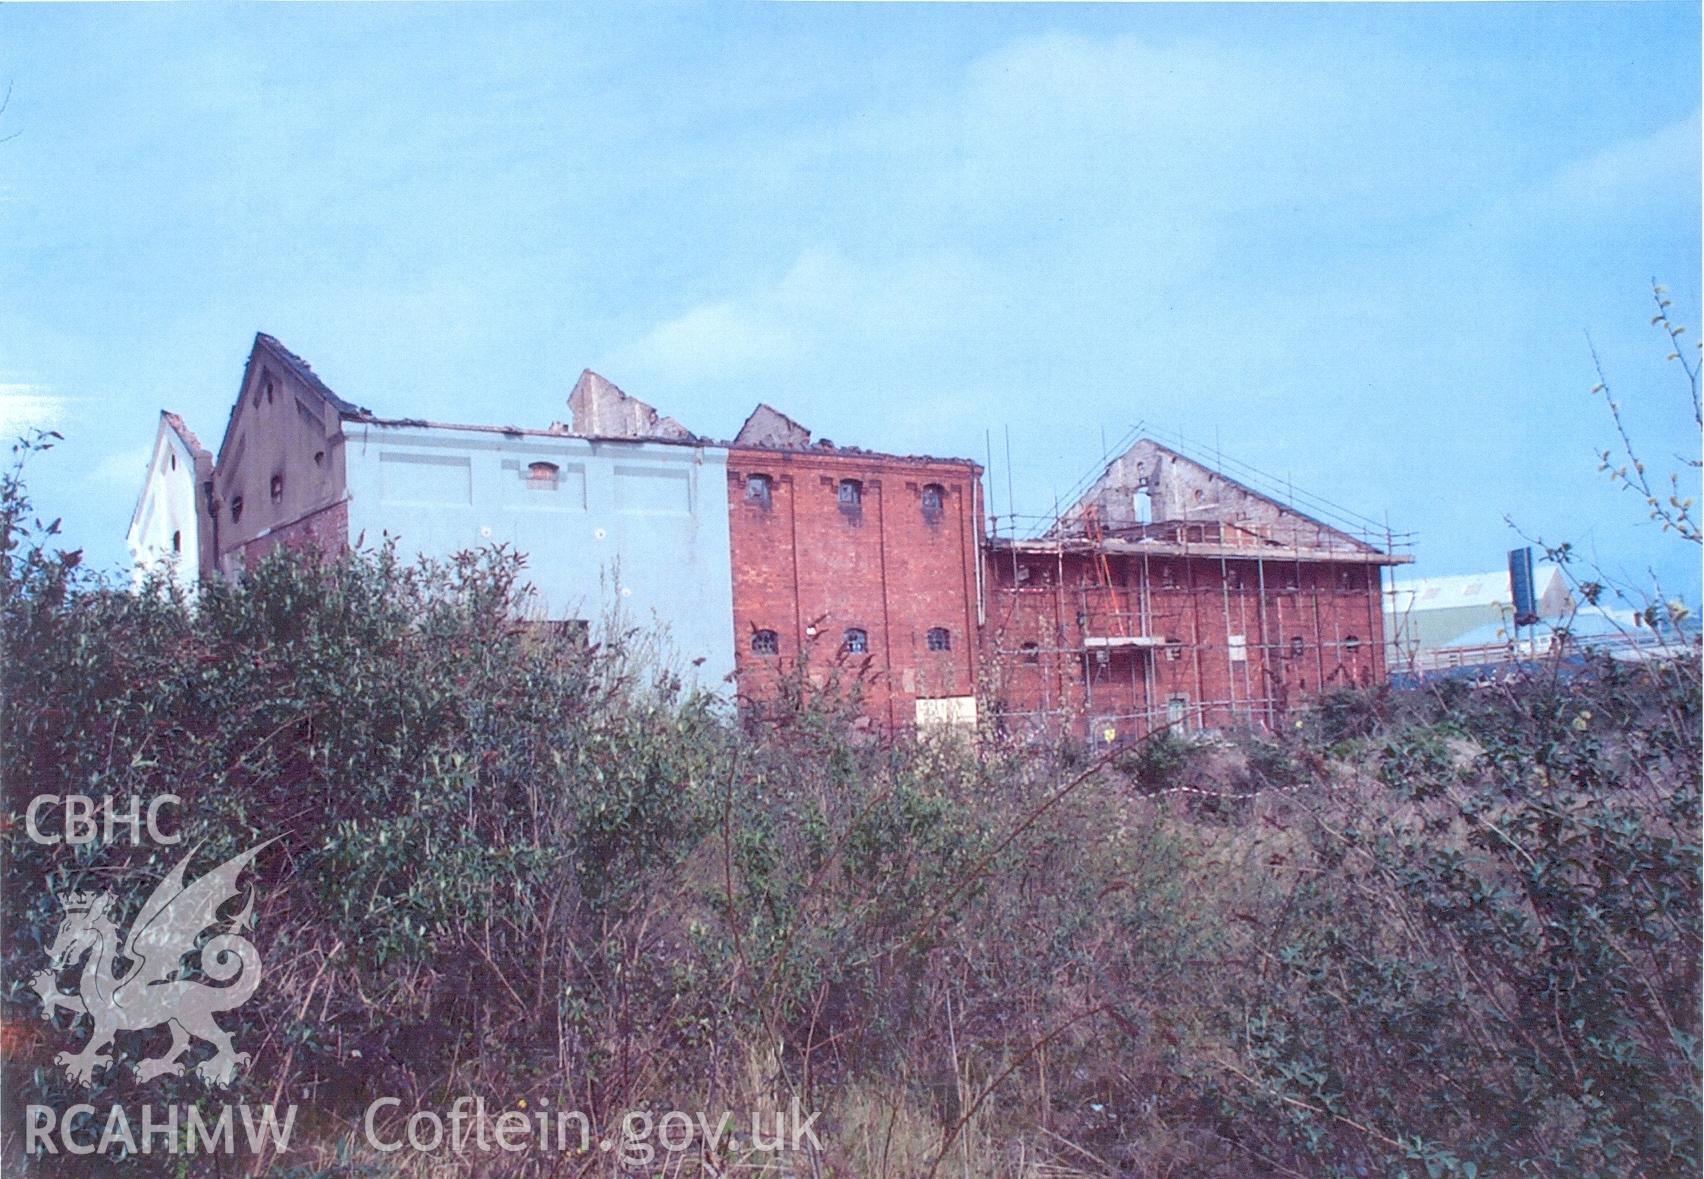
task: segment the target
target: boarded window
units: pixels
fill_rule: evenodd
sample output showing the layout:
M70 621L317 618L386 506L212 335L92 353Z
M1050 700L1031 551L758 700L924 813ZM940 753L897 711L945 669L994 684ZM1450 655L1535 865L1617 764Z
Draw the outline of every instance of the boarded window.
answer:
M849 628L844 632L843 649L848 654L861 654L868 652L868 636L866 630L859 628Z
M760 473L747 474L745 485L745 501L764 507L772 506L772 480L769 475Z
M1172 695L1167 699L1166 712L1168 724L1177 725L1181 724L1187 719L1189 708L1189 698L1184 695Z
M940 627L928 629L926 636L926 645L928 650L934 652L945 652L951 650L951 637L948 629Z
M941 485L932 483L924 486L921 491L921 508L926 519L933 520L939 520L944 513L945 497L945 490Z
M753 632L750 644L752 653L762 656L773 656L778 654L779 650L778 636L776 631L768 629L760 629Z
M840 480L837 489L837 500L840 507L844 510L856 510L861 506L862 496L862 485L860 481L851 479Z

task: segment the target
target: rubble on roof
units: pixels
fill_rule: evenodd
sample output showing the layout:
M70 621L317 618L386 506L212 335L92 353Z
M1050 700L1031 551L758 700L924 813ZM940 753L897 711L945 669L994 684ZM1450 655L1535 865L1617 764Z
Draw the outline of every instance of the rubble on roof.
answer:
M735 445L778 448L804 448L811 444L811 430L765 403L760 403L746 420L734 441Z
M696 437L675 419L662 416L650 405L631 396L595 372L588 369L583 371L568 399L574 434L583 437L650 438L692 442Z

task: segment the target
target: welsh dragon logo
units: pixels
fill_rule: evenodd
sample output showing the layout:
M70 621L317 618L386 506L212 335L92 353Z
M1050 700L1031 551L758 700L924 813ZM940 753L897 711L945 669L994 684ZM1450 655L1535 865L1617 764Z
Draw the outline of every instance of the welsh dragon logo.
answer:
M253 894L235 918L222 921L217 911L238 894L237 877L271 839L234 857L186 886L183 878L193 850L156 887L138 913L120 951L112 892L72 892L60 895L65 914L49 952L52 966L33 977L33 988L42 999L42 1018L51 1020L57 1007L85 1013L94 1021L93 1033L81 1053L60 1052L55 1058L72 1080L89 1085L97 1067L111 1067L114 1034L142 1031L168 1023L173 1042L162 1057L140 1060L135 1068L142 1081L185 1071L178 1059L196 1038L211 1043L217 1052L195 1069L204 1082L228 1086L251 1057L233 1050L231 1037L214 1020L215 1013L238 1008L251 997L261 980L261 964L255 945L242 934L251 928ZM180 978L184 956L194 951L200 935L220 929L200 947L201 970L221 987ZM84 963L76 995L59 991L58 973L82 959ZM129 965L118 970L120 952Z

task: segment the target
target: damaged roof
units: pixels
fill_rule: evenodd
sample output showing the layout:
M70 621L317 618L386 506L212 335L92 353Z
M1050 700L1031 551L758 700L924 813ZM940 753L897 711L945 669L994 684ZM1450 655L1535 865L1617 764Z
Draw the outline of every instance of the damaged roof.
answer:
M309 363L288 349L276 338L264 332L257 332L255 343L256 350L265 350L284 367L324 399L343 416L370 417L370 411L343 399L321 380Z
M1298 553L1314 552L1380 554L1378 547L1145 436L1116 457L1073 507L1055 520L1043 539L1059 541L1098 537L1117 542L1137 541L1148 544L1181 527L1218 529L1218 538L1198 537L1189 544L1248 549L1277 549Z
M568 399L574 434L583 437L650 439L685 442L699 439L673 418L660 415L654 407L628 394L596 372L586 368L581 374Z
M161 410L161 417L164 423L180 438L199 464L200 460L205 459L211 462L213 456L176 412Z
M734 440L734 445L783 448L802 448L810 446L812 439L811 430L766 403L759 403L745 421Z

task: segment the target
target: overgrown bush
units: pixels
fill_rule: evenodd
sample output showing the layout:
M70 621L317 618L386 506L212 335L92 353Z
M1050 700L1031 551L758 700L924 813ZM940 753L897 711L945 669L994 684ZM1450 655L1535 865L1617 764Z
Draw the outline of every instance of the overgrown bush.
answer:
M51 1058L82 1035L65 1014L49 1029L28 986L60 916L49 890L112 885L127 922L143 892L192 847L196 869L275 835L255 874L264 987L226 1022L253 1057L238 1095L300 1105L298 1173L394 1173L399 1163L349 1148L365 1104L381 1094L440 1109L464 1094L538 1097L609 1120L632 1108L820 1109L825 1150L794 1169L821 1175L1684 1174L1699 1167L1699 679L1697 662L1616 667L1471 691L1329 697L1299 729L1198 740L1167 734L1114 754L1051 754L875 734L857 725L858 669L800 669L759 714L682 685L645 636L610 626L593 646L525 625L524 561L502 550L409 566L385 549L322 562L282 553L189 602L166 582L119 588L54 550L15 470L0 489L0 747L5 777L5 1124L18 1126L20 1103L223 1101L190 1078L139 1085L124 1067L98 1074L94 1093L71 1087ZM181 845L41 847L24 836L22 812L35 794L158 795L183 797ZM722 1174L762 1160L726 1154L700 1160ZM606 1158L563 1163L595 1175Z

